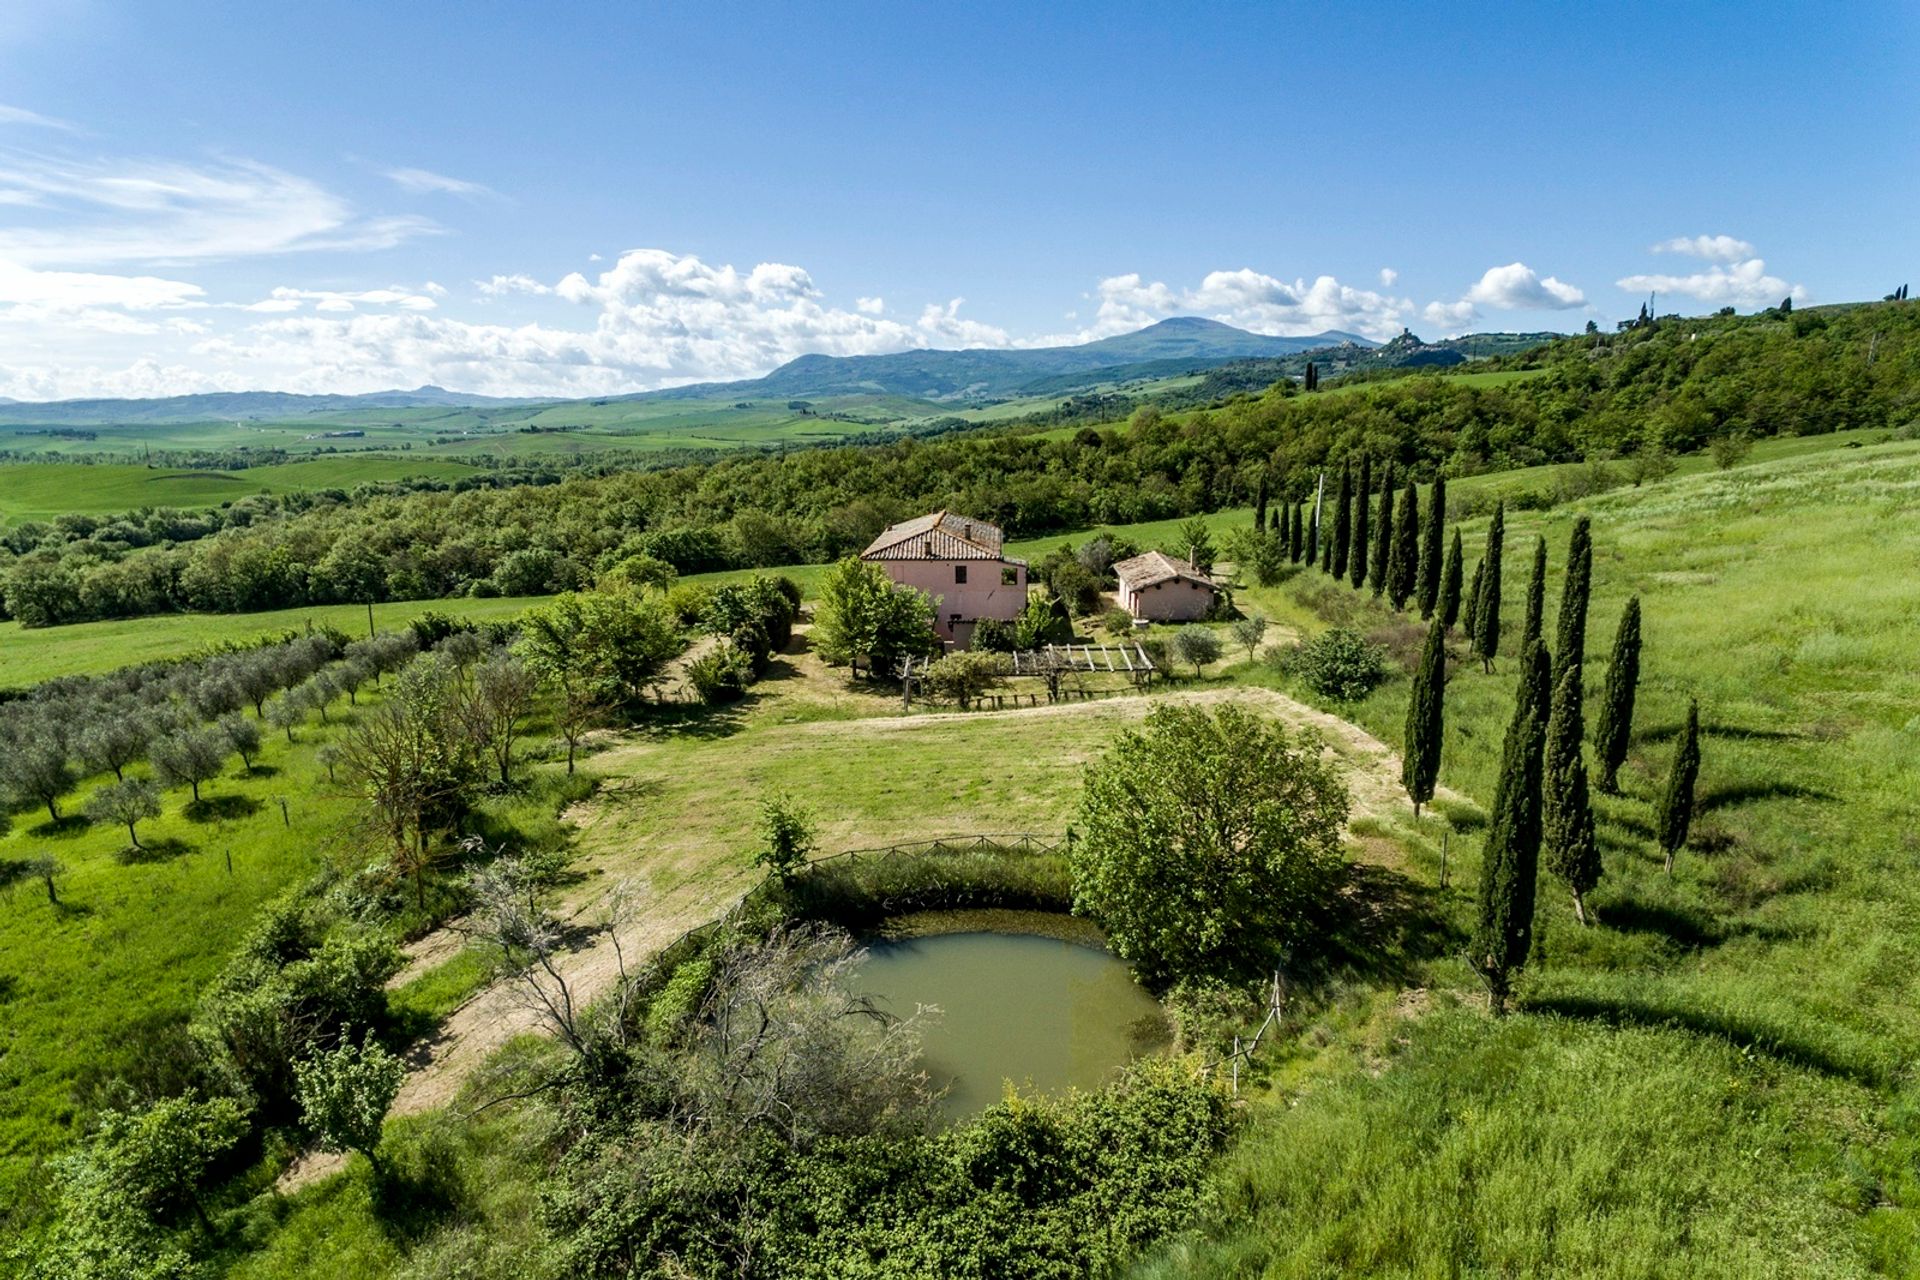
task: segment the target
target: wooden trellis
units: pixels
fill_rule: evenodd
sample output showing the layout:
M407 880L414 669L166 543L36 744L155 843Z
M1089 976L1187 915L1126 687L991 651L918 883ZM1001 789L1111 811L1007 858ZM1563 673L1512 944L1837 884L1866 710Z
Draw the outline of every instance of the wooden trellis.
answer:
M1149 684L1157 668L1141 644L1124 642L1116 644L1087 644L1047 645L1041 649L1017 651L1000 655L1005 661L1004 676L1036 678L1047 682L1047 697L1050 702L1061 696L1060 681L1064 675L1111 674L1128 676L1136 686ZM902 688L903 709L910 709L914 689L935 659L907 657L898 661L894 673ZM1016 707L1025 695L1031 704L1038 705L1039 696L1015 694L1009 695ZM997 694L992 699L996 708L1003 703ZM1088 696L1084 690L1074 696Z

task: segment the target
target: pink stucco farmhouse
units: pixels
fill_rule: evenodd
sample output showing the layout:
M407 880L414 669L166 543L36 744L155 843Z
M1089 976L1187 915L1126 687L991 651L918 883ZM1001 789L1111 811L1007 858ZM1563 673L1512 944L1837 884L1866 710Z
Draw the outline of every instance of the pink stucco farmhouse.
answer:
M1026 607L1028 587L1026 562L1004 556L1002 530L995 525L942 510L888 527L871 542L860 558L878 563L894 582L920 590L935 599L935 626L942 639L963 647L970 641L976 623L983 619L1014 620Z
M1151 551L1112 565L1118 584L1117 601L1136 621L1191 621L1203 619L1212 609L1217 592L1215 582L1190 562L1178 560L1159 551Z

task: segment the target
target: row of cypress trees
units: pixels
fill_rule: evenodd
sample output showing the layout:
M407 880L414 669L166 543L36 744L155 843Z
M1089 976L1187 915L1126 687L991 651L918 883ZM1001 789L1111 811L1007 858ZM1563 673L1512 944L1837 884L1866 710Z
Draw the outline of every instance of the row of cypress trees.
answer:
M1568 886L1578 922L1588 924L1586 898L1602 875L1585 753L1584 659L1592 567L1591 523L1582 515L1573 527L1552 649L1548 649L1544 612L1548 555L1544 539L1536 540L1523 605L1519 686L1506 737L1483 862L1479 916L1469 958L1487 983L1496 1012L1504 1012L1513 976L1528 959L1541 855L1549 872ZM1399 486L1390 460L1376 485L1371 458L1361 458L1358 469L1343 464L1334 494L1315 519L1307 503L1284 504L1274 526L1292 563L1308 563L1403 610L1411 601L1430 624L1410 693L1403 743L1402 779L1417 814L1435 794L1443 740L1447 633L1459 621L1473 654L1490 674L1501 647L1505 504L1494 510L1484 552L1464 593L1462 538L1456 528L1444 554L1445 480L1437 477L1423 517L1413 480ZM1600 790L1614 795L1629 743L1640 666L1641 612L1637 596L1622 611L1592 736ZM1699 763L1697 705L1692 707L1654 818L1668 873L1689 830Z

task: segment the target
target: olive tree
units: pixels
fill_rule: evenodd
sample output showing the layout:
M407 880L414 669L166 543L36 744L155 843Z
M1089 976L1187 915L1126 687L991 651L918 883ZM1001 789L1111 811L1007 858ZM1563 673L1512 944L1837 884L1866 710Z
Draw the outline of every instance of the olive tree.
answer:
M139 778L121 780L100 788L86 801L87 816L97 821L110 821L126 826L133 849L144 849L138 838L136 825L139 820L159 817L161 809L159 788L151 780Z
M215 728L185 729L159 739L150 750L156 774L168 786L189 785L195 802L201 800L200 785L218 775L231 751L226 740Z
M1153 982L1212 976L1245 977L1268 968L1281 950L1303 938L1316 905L1329 893L1341 861L1341 835L1348 812L1348 789L1312 735L1292 735L1280 724L1228 704L1212 714L1193 706L1164 706L1151 713L1140 730L1124 732L1104 758L1089 769L1079 808L1078 829L1085 834L1072 854L1075 911L1102 923L1117 951Z
M216 727L228 746L241 757L244 770L251 774L253 758L261 749L262 735L258 721L247 719L242 713L221 718Z
M21 737L0 750L0 783L12 808L37 803L44 806L53 822L60 821L59 798L74 785L75 778L69 760L64 736L57 725L42 719L27 723Z
M538 680L526 664L502 647L474 667L461 703L460 715L465 728L496 768L500 786L510 784L514 743L523 721L531 713L538 690Z
M1180 659L1193 664L1198 679L1204 666L1219 659L1222 652L1222 645L1218 634L1211 628L1198 624L1190 624L1181 628L1174 636L1174 647Z
M1249 662L1253 660L1264 638L1268 624L1267 619L1261 614L1250 614L1233 622L1230 629L1236 643L1246 650Z

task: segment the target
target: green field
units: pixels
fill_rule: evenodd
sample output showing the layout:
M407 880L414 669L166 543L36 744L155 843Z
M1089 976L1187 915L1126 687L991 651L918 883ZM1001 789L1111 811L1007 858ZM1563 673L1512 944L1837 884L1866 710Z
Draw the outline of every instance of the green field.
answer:
M22 688L62 675L94 674L141 663L183 656L211 646L277 637L289 631L303 632L310 627L331 626L356 637L367 633L367 608L363 605L331 605L247 614L178 614L80 624L43 630L24 630L17 622L0 622L0 689ZM373 609L376 628L391 630L429 611L470 620L505 620L538 601L534 598L459 599L379 603Z
M472 467L457 462L382 455L335 455L313 460L228 471L151 467L136 464L0 463L0 525L49 520L63 514L115 514L149 507L216 508L246 496L335 488L349 490L357 485L422 477L450 481L475 474Z

